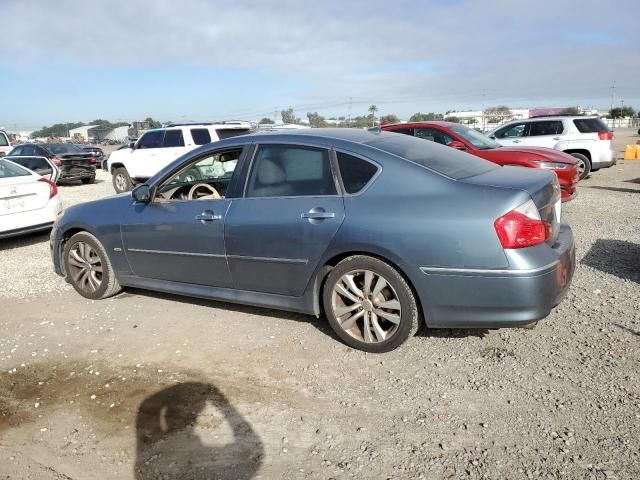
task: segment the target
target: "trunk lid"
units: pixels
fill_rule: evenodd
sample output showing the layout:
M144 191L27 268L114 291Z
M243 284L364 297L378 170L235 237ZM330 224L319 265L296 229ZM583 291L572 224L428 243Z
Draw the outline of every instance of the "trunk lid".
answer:
M27 177L13 177L4 179L0 179L0 216L24 212L43 208L49 200L50 188L46 182L39 181L32 175Z
M553 244L558 237L561 214L561 196L560 187L556 176L553 172L536 169L506 166L472 177L465 178L459 181L471 184L518 190L527 192L537 207L541 220L549 224L550 228L550 234L547 243Z
M61 162L60 168L65 176L89 174L96 169L92 163L93 157L92 153L81 152L76 153L72 153L58 154L57 156Z

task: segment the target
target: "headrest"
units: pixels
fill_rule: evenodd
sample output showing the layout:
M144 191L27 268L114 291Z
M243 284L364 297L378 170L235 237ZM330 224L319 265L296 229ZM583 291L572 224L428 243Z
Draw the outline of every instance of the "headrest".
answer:
M273 161L265 158L260 162L257 173L257 178L260 184L265 185L279 184L286 180L286 175L283 169Z

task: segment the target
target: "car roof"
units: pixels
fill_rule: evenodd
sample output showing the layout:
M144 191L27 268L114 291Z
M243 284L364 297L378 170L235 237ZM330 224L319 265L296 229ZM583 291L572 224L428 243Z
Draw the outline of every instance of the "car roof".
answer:
M338 128L311 128L306 129L279 131L277 130L256 132L238 137L233 137L240 139L271 139L278 138L299 141L303 141L308 140L313 141L318 139L344 141L353 143L364 144L370 141L380 138L380 135L390 135L390 132L378 131L371 131L364 129Z
M435 120L433 121L424 121L408 122L404 123L388 124L381 127L384 128L394 126L406 126L413 127L417 126L426 125L438 126L448 128L455 125L461 125L460 123L444 121Z

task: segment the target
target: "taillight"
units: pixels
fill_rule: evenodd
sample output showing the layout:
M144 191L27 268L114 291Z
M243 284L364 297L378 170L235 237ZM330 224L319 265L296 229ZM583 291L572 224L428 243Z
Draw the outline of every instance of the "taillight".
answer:
M49 199L50 199L57 195L58 191L56 184L47 179L43 178L41 178L37 180L48 184L50 189Z
M600 140L612 140L613 138L613 132L607 131L601 131L597 133Z
M54 156L49 159L57 166L60 166L62 163L60 159Z
M529 247L543 243L549 238L550 232L550 225L542 221L537 208L531 199L525 203L495 220L494 227L503 248L510 249Z

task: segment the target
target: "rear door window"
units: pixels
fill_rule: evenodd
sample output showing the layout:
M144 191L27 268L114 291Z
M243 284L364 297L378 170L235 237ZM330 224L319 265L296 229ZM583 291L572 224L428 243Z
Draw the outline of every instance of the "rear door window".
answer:
M562 121L535 121L530 123L528 136L535 136L554 135L561 134L564 130L563 126Z
M585 118L583 119L574 119L573 122L576 127L580 133L592 133L603 132L610 131L608 127L601 119L597 118Z
M376 165L368 161L342 152L336 152L340 173L345 191L350 194L354 194L362 190L374 176L379 169Z
M415 137L435 142L443 145L447 145L455 139L451 136L439 130L432 128L415 128Z
M136 148L140 149L161 148L163 144L163 140L165 131L163 130L154 130L145 133L140 139L136 147Z
M179 147L185 147L182 131L178 129L176 130L167 130L165 133L164 140L163 144L164 148Z
M226 129L216 129L216 132L220 140L233 137L242 135L250 133L250 129L244 129L238 128L230 129Z
M191 129L190 132L193 140L196 145L202 145L206 144L211 143L211 136L208 129L204 128L197 128L195 129Z
M247 197L323 196L328 195L336 195L337 191L331 169L328 150L319 148L287 145L263 145L258 148L247 185Z

